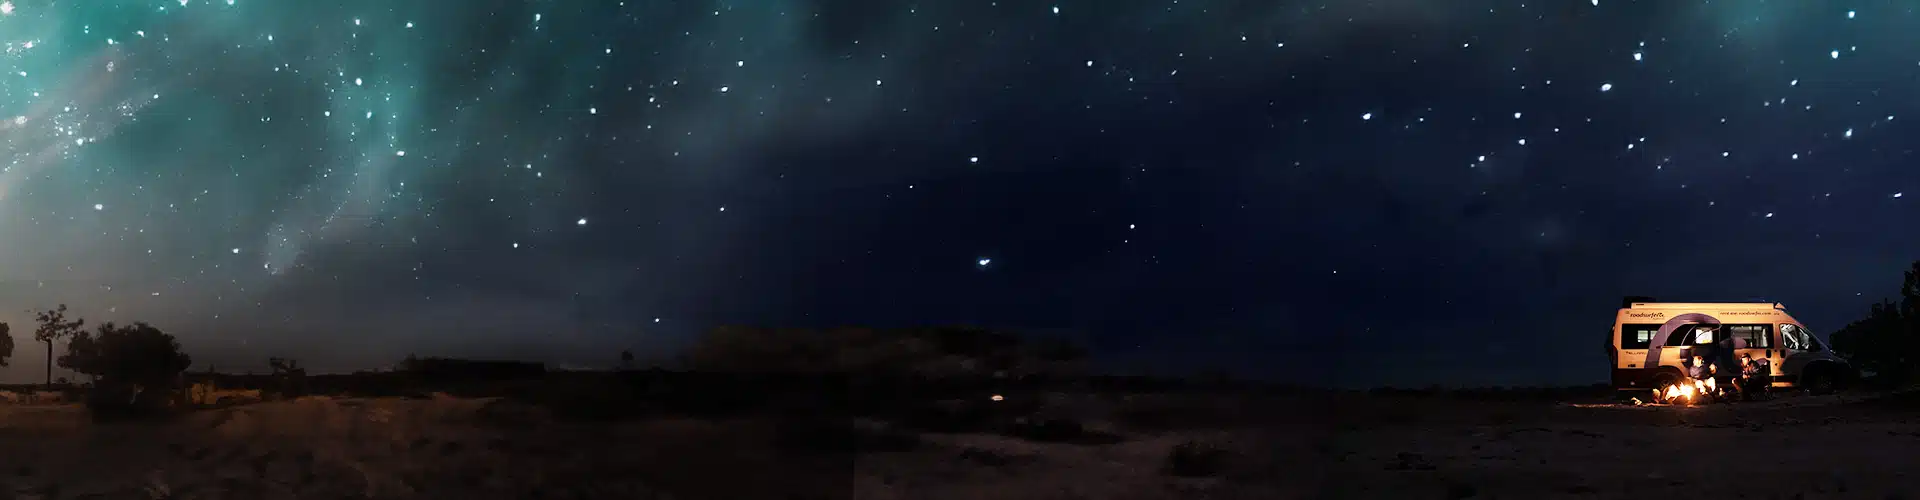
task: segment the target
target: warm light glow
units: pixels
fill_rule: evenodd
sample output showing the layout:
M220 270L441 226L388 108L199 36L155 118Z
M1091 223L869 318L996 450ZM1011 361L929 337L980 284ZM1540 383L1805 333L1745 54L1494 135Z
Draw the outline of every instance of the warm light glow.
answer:
M1005 400L1003 399L1005 398L1001 395L996 394L991 396L991 400L996 402Z

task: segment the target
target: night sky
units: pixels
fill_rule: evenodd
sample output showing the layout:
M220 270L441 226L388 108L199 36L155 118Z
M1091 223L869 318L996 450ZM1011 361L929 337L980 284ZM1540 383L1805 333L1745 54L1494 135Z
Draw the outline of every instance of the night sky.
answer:
M17 351L1 380L38 381L43 364L27 310L66 302L88 320L146 320L179 336L201 369L266 372L266 356L298 357L318 372L383 367L410 353L535 359L570 366L610 366L629 347L643 359L665 359L705 327L730 323L786 326L976 324L1076 336L1108 370L1172 373L1215 367L1246 375L1350 386L1591 383L1606 379L1602 343L1622 294L1691 301L1776 299L1824 334L1896 291L1902 268L1920 256L1917 143L1920 101L1920 17L1913 2L1677 1L1009 1L13 0L0 4L0 255L0 321L12 322Z

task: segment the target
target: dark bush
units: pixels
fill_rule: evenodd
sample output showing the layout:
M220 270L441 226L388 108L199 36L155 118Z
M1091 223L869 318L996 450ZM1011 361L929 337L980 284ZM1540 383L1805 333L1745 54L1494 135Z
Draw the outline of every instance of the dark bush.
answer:
M1117 443L1124 440L1120 435L1089 430L1080 422L1066 419L1045 419L1043 420L1018 421L1005 428L1005 435L1035 442L1062 443L1092 445Z
M1207 477L1220 474L1226 468L1229 456L1228 452L1215 446L1195 441L1189 441L1172 447L1168 455L1163 470L1170 475L1185 477Z
M1875 375L1872 386L1895 388L1920 385L1920 356L1914 355L1914 350L1920 347L1920 262L1916 262L1905 272L1897 300L1888 300L1871 306L1866 317L1853 322L1830 335L1831 348L1837 353L1849 357L1855 368Z
M941 433L965 433L991 431L1005 421L997 416L988 405L980 402L961 400L942 400L933 402L911 405L904 412L895 412L890 418L894 423L917 430Z
M183 352L174 337L146 323L136 323L124 326L108 323L99 326L96 332L80 332L72 336L67 354L60 358L59 364L79 372L95 376L97 380L86 399L87 406L96 418L106 420L149 418L166 414L177 398L182 373L191 365L191 358Z

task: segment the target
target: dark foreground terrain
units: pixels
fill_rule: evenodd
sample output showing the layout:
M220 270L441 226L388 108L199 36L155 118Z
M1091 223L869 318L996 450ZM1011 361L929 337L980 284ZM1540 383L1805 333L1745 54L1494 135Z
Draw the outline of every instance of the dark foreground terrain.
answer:
M0 404L0 498L716 498L998 499L1303 498L1920 498L1920 456L1909 453L1920 441L1920 398L1860 395L1787 397L1768 402L1696 407L1640 407L1555 397L1510 398L1336 393L1247 394L1194 392L1141 394L1046 392L1012 395L995 404L1021 408L1018 415L982 426L937 428L926 415L869 416L752 412L695 416L671 411L596 415L520 397L314 397L197 410L164 422L96 424L76 404Z
M1312 456L1323 459L1325 479L1311 496L1355 498L1920 498L1920 456L1906 451L1920 444L1920 399L1904 394L1850 394L1833 396L1791 396L1764 402L1685 407L1639 406L1604 403L1462 401L1439 397L1354 400L1329 413L1343 422L1313 443Z

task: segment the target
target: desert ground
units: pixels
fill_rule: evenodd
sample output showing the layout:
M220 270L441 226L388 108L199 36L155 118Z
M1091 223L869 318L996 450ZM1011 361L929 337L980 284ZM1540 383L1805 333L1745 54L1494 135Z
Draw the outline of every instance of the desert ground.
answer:
M1868 394L1781 397L1773 401L1688 407L1656 407L1564 398L1493 399L1444 395L1377 395L1360 393L1080 395L1050 392L1030 419L1076 423L1074 432L1038 437L1030 433L914 431L873 419L776 415L717 417L658 416L590 420L560 417L545 407L497 398L418 397L408 398L308 397L193 411L162 422L93 423L78 404L0 404L0 498L568 498L1137 499L1164 498L1906 498L1920 493L1920 459L1908 452L1920 442L1920 397Z

